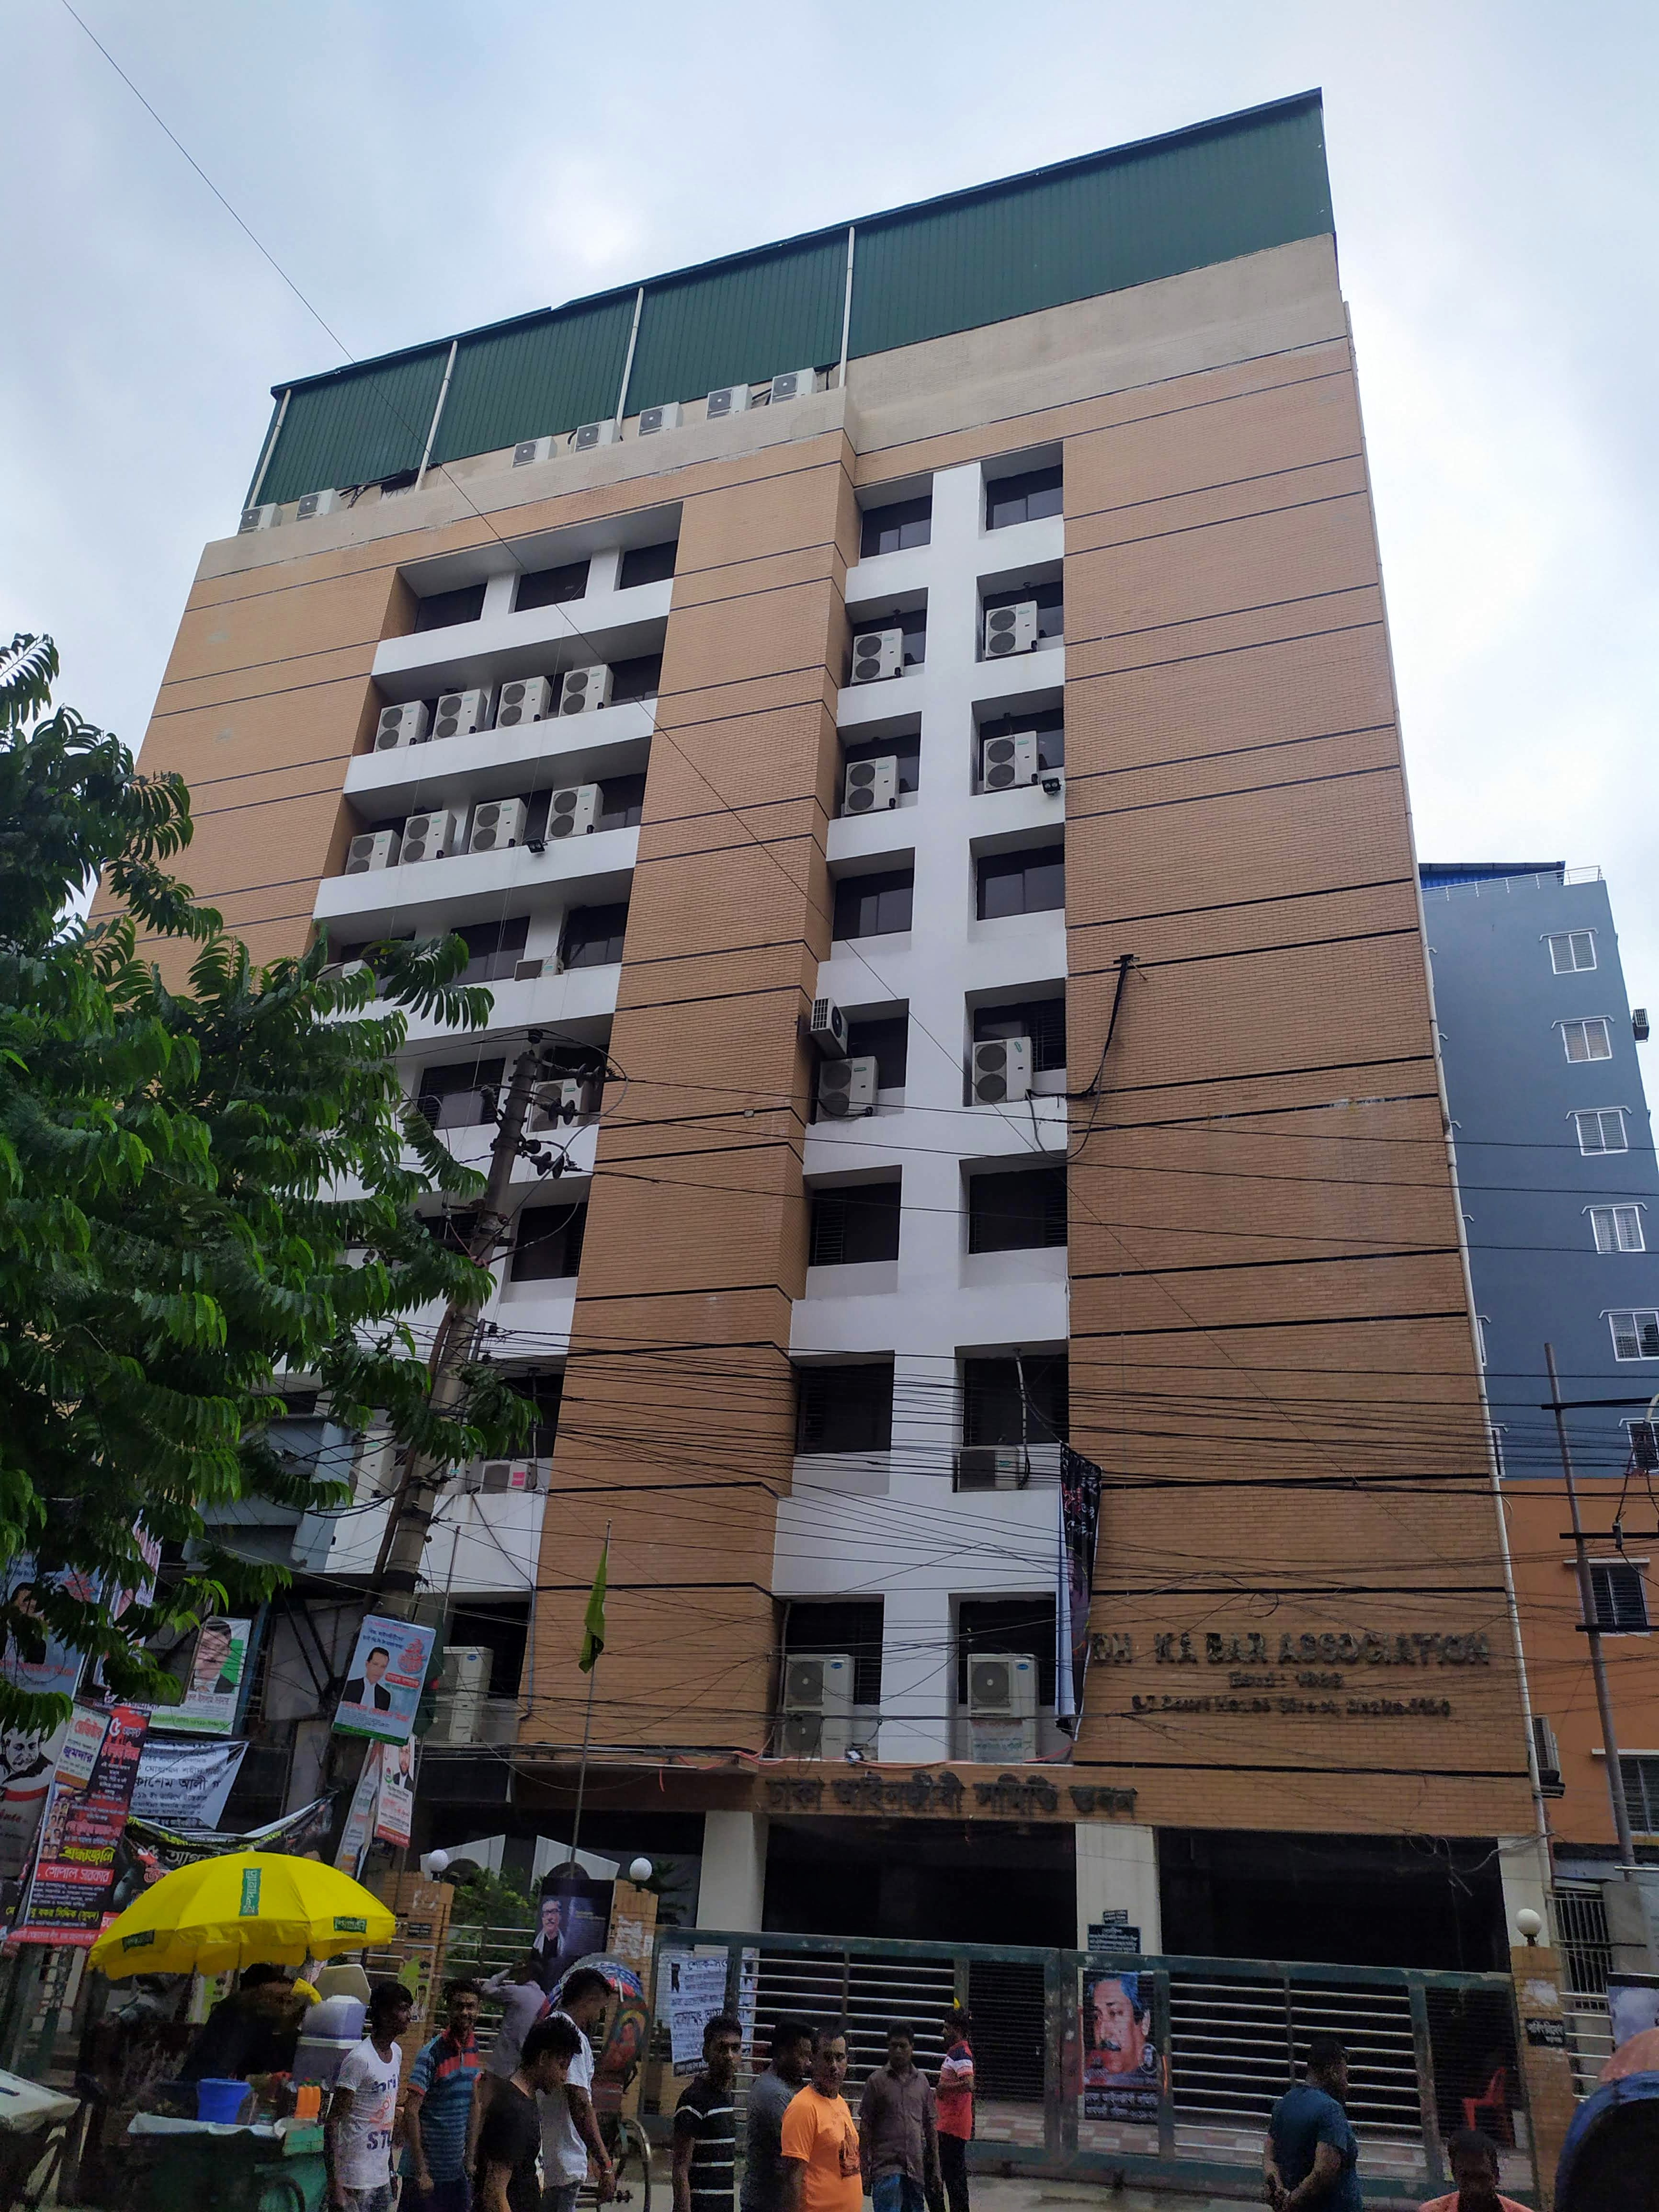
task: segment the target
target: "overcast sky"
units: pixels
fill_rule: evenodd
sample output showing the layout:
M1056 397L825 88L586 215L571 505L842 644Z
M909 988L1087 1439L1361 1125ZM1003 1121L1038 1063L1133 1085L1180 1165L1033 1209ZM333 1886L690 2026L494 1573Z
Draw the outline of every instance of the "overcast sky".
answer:
M76 0L84 18L350 352L359 358L760 242L1322 85L1342 277L1355 327L1419 848L1425 858L1532 858L1601 864L1610 878L1632 997L1659 1005L1659 872L1656 872L1656 367L1659 11L1649 5L1214 3L814 5L605 9L428 0ZM64 650L64 696L135 742L141 736L202 544L233 529L278 380L336 365L340 353L174 150L58 0L10 0L0 261L8 337L0 356L0 631L50 629Z

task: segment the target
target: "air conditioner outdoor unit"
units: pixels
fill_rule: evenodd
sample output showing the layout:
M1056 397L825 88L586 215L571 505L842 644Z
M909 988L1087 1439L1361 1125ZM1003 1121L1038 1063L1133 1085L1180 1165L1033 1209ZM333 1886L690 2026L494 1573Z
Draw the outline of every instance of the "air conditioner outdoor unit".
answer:
M706 408L707 419L713 420L746 411L750 406L750 387L745 384L713 390L707 397Z
M1551 1722L1543 1715L1534 1715L1532 1723L1540 1794L1547 1796L1562 1796L1566 1793L1556 1735Z
M1036 1753L1037 1662L1028 1654L976 1653L969 1657L967 1668L970 1756L975 1762L1000 1763L1033 1759Z
M786 1655L779 1737L779 1756L805 1759L835 1759L843 1757L850 1745L854 1677L854 1660L850 1655Z
M459 842L459 817L451 810L444 809L410 816L404 823L399 866L442 858L453 854Z
M826 1060L819 1069L817 1098L820 1113L830 1118L852 1118L874 1113L878 1081L878 1062L874 1054Z
M350 875L392 867L398 863L400 836L394 829L371 833L363 833L353 838L349 845L344 872Z
M445 1650L441 1663L437 1717L428 1735L428 1741L464 1745L479 1740L492 1670L493 1653L488 1647L453 1645Z
M561 840L593 832L601 798L600 787L594 783L556 790L550 794L545 836L548 840Z
M544 675L507 682L501 686L496 702L495 727L508 728L537 722L548 717L553 698L550 680Z
M984 739L981 748L981 789L986 792L1030 785L1038 781L1040 770L1036 733L1033 732L1019 732Z
M1030 1480L1028 1455L1018 1447L990 1446L960 1446L956 1452L955 1489L959 1492L1018 1490L1026 1487Z
M617 428L614 419L582 424L569 435L569 445L574 451L586 451L614 442L617 437Z
M852 763L846 769L842 814L849 816L896 807L898 797L898 757L893 755Z
M560 691L559 714L567 715L601 709L609 704L611 694L611 671L608 665L600 664L573 668L564 673Z
M247 508L242 511L238 527L238 534L246 534L275 526L278 510L277 504L269 503Z
M466 1463L461 1469L461 1489L465 1494L478 1494L485 1487L485 1472L483 1463L478 1461Z
M360 958L342 963L338 969L339 981L350 981L362 975L373 973L368 963Z
M770 400L774 404L811 393L815 388L815 371L810 368L777 374L770 381Z
M809 1025L809 1039L824 1058L845 1060L848 1046L848 1029L845 1016L839 1006L826 997L820 996L812 1000Z
M850 682L855 685L900 677L903 672L903 630L900 627L860 634L854 638Z
M591 1076L554 1079L537 1087L529 1119L532 1131L566 1125L592 1115L598 1106L599 1081Z
M984 651L987 658L1000 658L1013 653L1034 650L1038 640L1038 606L1034 599L988 611L984 620Z
M301 497L297 503L295 520L300 521L325 516L336 511L342 504L341 495L337 490L331 489L310 493Z
M429 716L424 702L416 701L398 706L388 706L382 710L377 726L374 744L375 751L391 750L428 741Z
M431 732L434 739L475 733L486 726L490 695L485 688L474 688L440 696Z
M480 803L474 808L468 850L476 853L503 850L523 843L526 811L526 801L520 797Z
M638 418L637 434L642 437L680 427L682 416L681 403L673 401L642 410Z
M515 962L512 980L520 981L538 980L545 972L556 972L556 964L550 963L544 957L530 957Z
M971 1092L974 1104L1000 1104L1024 1100L1030 1091L1032 1070L1032 1043L1027 1036L1018 1036L975 1043L972 1051Z
M520 441L514 449L513 466L516 469L550 459L556 441L550 435Z

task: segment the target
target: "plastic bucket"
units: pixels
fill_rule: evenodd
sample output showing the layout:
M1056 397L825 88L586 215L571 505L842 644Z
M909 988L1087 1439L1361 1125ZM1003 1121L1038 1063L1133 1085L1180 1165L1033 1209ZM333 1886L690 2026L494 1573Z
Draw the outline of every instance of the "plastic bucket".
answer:
M228 2124L236 2123L249 2094L249 2083L240 2080L204 2078L198 2082L198 2118L205 2124Z

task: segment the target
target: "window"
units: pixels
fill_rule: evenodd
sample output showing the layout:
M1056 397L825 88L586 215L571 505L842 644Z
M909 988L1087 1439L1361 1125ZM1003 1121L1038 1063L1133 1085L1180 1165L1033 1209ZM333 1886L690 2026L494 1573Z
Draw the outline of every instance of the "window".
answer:
M1621 1153L1628 1150L1623 1109L1580 1110L1572 1115L1582 1154Z
M1037 608L1037 634L1040 638L1063 637L1063 586L1059 578L1048 581L986 593L981 601L981 617L999 608L1035 601Z
M1616 1360L1659 1359L1659 1310L1636 1310L1610 1312L1607 1316L1613 1336Z
M908 930L911 925L914 884L913 867L842 878L836 884L833 935L836 939L856 939Z
M1659 1833L1659 1756L1620 1754L1620 1775L1632 1830L1648 1835Z
M1639 1205L1632 1204L1591 1207L1588 1209L1596 1250L1602 1254L1620 1251L1641 1252L1645 1249Z
M678 539L624 551L621 561L618 577L618 588L629 589L672 579L675 574L678 550Z
M622 960L629 909L627 902L574 908L566 918L562 951L562 965L567 969L611 965Z
M974 1010L972 1038L976 1044L1023 1035L1031 1039L1033 1072L1042 1073L1064 1070L1066 1066L1066 1001L1062 996Z
M482 617L486 586L481 583L453 591L429 595L418 600L414 629L417 634L477 621Z
M555 1447L563 1389L562 1370L546 1373L509 1373L501 1377L510 1390L530 1401L534 1413L534 1424L525 1448L533 1458L550 1458Z
M1594 932L1577 931L1547 937L1547 941L1550 950L1553 971L1559 974L1595 969L1597 964Z
M1011 1358L971 1358L963 1362L963 1443L970 1446L1003 1446L1052 1442L1066 1437L1069 1421L1068 1367L1065 1354L1027 1356L1018 1362ZM1023 1367L1025 1389L1025 1426L1023 1437L1020 1371Z
M1644 1633L1650 1627L1644 1572L1634 1563L1621 1561L1589 1563L1596 1626L1608 1633Z
M791 1601L787 1604L782 1643L786 1654L852 1656L854 1668L854 1700L857 1705L878 1706L881 1699L884 1603L879 1601Z
M930 495L866 510L861 520L860 557L866 557L930 544L932 501Z
M821 1267L896 1260L899 1247L901 1182L894 1182L812 1193L811 1208L809 1265Z
M843 761L848 768L859 762L889 757L896 759L898 789L901 793L914 793L919 788L920 732L915 732L846 746Z
M1062 469L1057 466L994 479L987 483L987 529L994 530L1044 517L1057 516L1062 513Z
M523 611L580 599L586 595L590 562L582 561L526 574L520 578L514 599L515 611Z
M514 1282L563 1279L578 1274L587 1211L586 1200L529 1206L520 1211L510 1265L510 1279Z
M600 808L595 829L606 830L638 825L641 819L646 779L643 774L632 775L607 777L600 785Z
M969 1249L971 1254L1066 1246L1066 1192L1064 1166L981 1174L969 1178Z
M1056 1607L1052 1595L998 1600L960 1599L957 1608L957 1704L965 1709L968 1694L967 1671L969 1658L982 1652L1024 1654L1036 1659L1038 1665L1038 1701L1052 1708L1055 1696Z
M985 856L976 863L977 913L981 921L1062 908L1065 905L1064 846L1057 844Z
M900 1089L905 1085L908 1060L908 1012L896 1017L851 1022L848 1025L848 1057L873 1056L878 1060L878 1090Z
M890 1363L814 1365L799 1368L797 1449L802 1455L884 1451L891 1448L893 1369Z
M510 979L516 964L524 956L527 938L527 916L500 921L465 925L453 931L466 945L469 958L457 981L470 984Z
M659 688L662 655L659 653L611 663L611 704L615 705L656 696Z
M1061 769L1065 763L1064 714L1060 707L1048 709L1005 715L980 723L977 737L982 741L1030 731L1036 732L1039 768L1045 769Z
M497 1092L505 1077L503 1059L470 1060L422 1069L416 1088L416 1104L435 1130L480 1126L486 1120L484 1092Z
M1601 1017L1566 1021L1559 1024L1567 1059L1572 1062L1607 1060L1613 1056L1607 1023Z

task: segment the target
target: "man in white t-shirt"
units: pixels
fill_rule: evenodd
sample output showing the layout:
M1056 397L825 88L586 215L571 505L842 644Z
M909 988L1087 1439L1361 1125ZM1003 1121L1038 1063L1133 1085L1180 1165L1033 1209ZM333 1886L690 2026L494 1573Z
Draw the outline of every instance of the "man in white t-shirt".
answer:
M588 2031L596 2027L610 2001L612 1990L603 1974L595 1968L581 1967L569 1973L559 1994L560 2013L575 2027L580 2038L580 2051L569 2064L564 2088L540 2097L543 2134L543 2191L541 2212L574 2212L578 2191L588 2177L590 2155L597 2170L599 2202L606 2203L615 2193L614 2171L599 2131L592 2098L595 2064Z
M339 2212L391 2212L392 2199L392 2157L401 2065L398 2039L409 2027L414 2003L410 1991L397 1981L381 1980L371 1986L365 2039L345 2055L337 2079L325 2127L325 2157L330 2204Z

